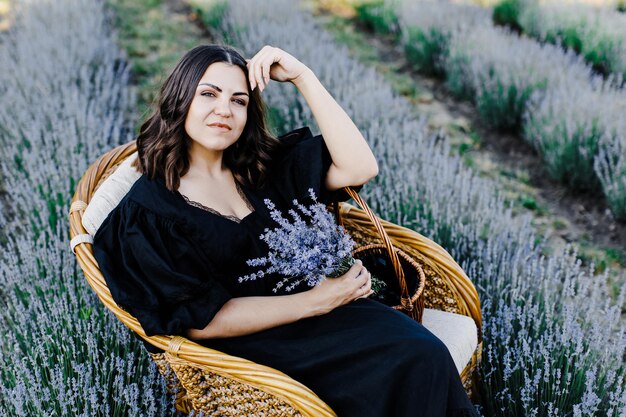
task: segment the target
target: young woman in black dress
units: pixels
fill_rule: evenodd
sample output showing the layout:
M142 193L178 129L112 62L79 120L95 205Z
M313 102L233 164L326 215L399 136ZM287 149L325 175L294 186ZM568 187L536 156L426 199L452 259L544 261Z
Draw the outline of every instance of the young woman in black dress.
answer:
M308 188L312 188L322 204L349 199L340 189L348 185L358 189L379 172L376 160L360 131L306 65L277 47L265 46L248 61L235 50L226 46L202 45L185 53L161 88L158 106L142 127L137 139L138 157L134 166L142 174L116 208L109 214L94 237L94 254L115 301L138 319L147 334L182 335L214 349L278 369L310 388L341 417L442 416L473 416L477 415L463 388L456 367L445 345L425 328L402 313L368 298L372 294L370 272L359 262L340 278L327 279L312 289L303 284L290 293L271 292L280 277L272 275L239 284L236 278L254 271L244 261L267 254L267 246L259 237L266 227L276 227L263 200L269 197L285 214L294 199L309 205ZM260 95L270 80L293 83L309 104L322 135L313 136L308 127L301 127L276 138L266 129L265 108ZM375 93L363 95L375 99Z

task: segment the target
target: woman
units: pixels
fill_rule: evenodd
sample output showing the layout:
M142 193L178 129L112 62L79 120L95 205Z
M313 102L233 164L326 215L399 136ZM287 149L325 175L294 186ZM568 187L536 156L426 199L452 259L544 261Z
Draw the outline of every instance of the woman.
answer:
M212 348L278 369L310 388L340 416L475 416L448 350L433 334L403 314L368 298L371 293L371 275L360 262L339 278L326 280L311 289L304 284L289 293L273 294L278 275L241 283L235 278L253 272L244 261L267 254L267 247L260 237L266 227L275 227L263 200L268 197L285 213L294 199L307 203L308 189L312 187L322 204L349 199L340 189L348 185L358 189L379 172L374 155L352 121L304 64L280 48L265 46L247 63L233 48L206 44L192 49L181 59L163 85L158 108L143 125L137 140L139 156L134 166L143 174L94 235L94 254L116 302L138 319L147 334L183 335ZM275 139L265 127L265 110L260 94L270 80L293 83L308 103L323 134L313 137L308 127L297 129Z

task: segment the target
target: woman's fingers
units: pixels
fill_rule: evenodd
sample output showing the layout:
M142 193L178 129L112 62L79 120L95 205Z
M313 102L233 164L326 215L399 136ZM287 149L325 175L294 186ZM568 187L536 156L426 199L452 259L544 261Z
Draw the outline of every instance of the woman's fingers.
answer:
M361 296L368 291L371 287L371 274L363 266L363 269L359 275L357 275L354 281L355 290L354 291L358 293L357 296Z
M371 273L369 271L364 275L366 276L366 280L364 284L359 288L360 293L360 297L357 298L363 298L367 297L373 293L373 290L371 289L372 283L371 277Z
M262 50L260 53L258 58L252 68L255 80L255 83L257 83L261 91L262 91L264 87L264 83L262 77L262 66L267 64L264 55L268 54L266 50Z
M374 293L374 292L371 288L371 280L368 280L368 282L357 290L357 295L356 299L369 297L370 295Z
M255 69L257 65L258 54L256 56L249 60L248 63L248 76L250 84L250 88L252 91L257 87L258 83L255 73Z
M267 61L261 67L261 75L263 82L263 87L262 89L263 91L269 82L270 76L270 71L271 67L276 60L277 54L276 56L276 51L273 47L264 58Z
M366 281L363 285L362 287L366 289L368 292L371 288L371 283L372 285L371 277L371 273L369 272L367 272L366 277Z
M251 60L248 61L249 77L252 91L258 84L261 91L265 88L270 78L270 70L272 65L276 59L276 49L266 44Z
M357 259L355 263L351 266L349 270L342 278L344 281L344 285L347 291L345 296L349 297L348 300L353 300L370 296L373 292L371 289L372 282L371 281L371 274L362 263L362 261Z
M352 277L357 279L361 279L361 280L365 277L367 270L364 266L360 265L352 268L354 268L355 269L351 270L352 274Z
M260 55L262 51L259 51L255 56L248 60L247 64L248 70L248 76L251 90L253 90L259 85L258 80L256 76L256 68L258 65L258 61L260 57Z

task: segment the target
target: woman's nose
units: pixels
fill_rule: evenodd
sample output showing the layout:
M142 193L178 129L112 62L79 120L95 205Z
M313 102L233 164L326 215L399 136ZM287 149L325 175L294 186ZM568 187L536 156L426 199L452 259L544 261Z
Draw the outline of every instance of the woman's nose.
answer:
M219 100L216 103L214 111L218 114L226 116L231 114L230 103L229 101Z

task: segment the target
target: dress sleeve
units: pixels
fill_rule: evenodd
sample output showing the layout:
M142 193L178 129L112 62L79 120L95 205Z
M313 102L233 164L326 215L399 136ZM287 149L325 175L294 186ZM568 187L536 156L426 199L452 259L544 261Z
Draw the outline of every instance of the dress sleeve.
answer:
M95 234L93 245L94 255L114 300L139 321L148 336L159 334L172 335L182 335L189 328L203 329L224 304L232 297L214 276L212 266L199 246L190 241L189 235L174 221L156 214L130 199L124 199L109 215Z
M341 201L347 201L351 197L342 189L330 191L325 187L325 179L332 162L331 156L322 135L313 136L309 127L302 127L279 137L285 148L278 162L278 173L277 180L288 201L296 197L299 201L308 199L308 189L313 188L318 200L324 204L331 204L334 200ZM362 189L363 185L359 185L350 187L358 192Z

